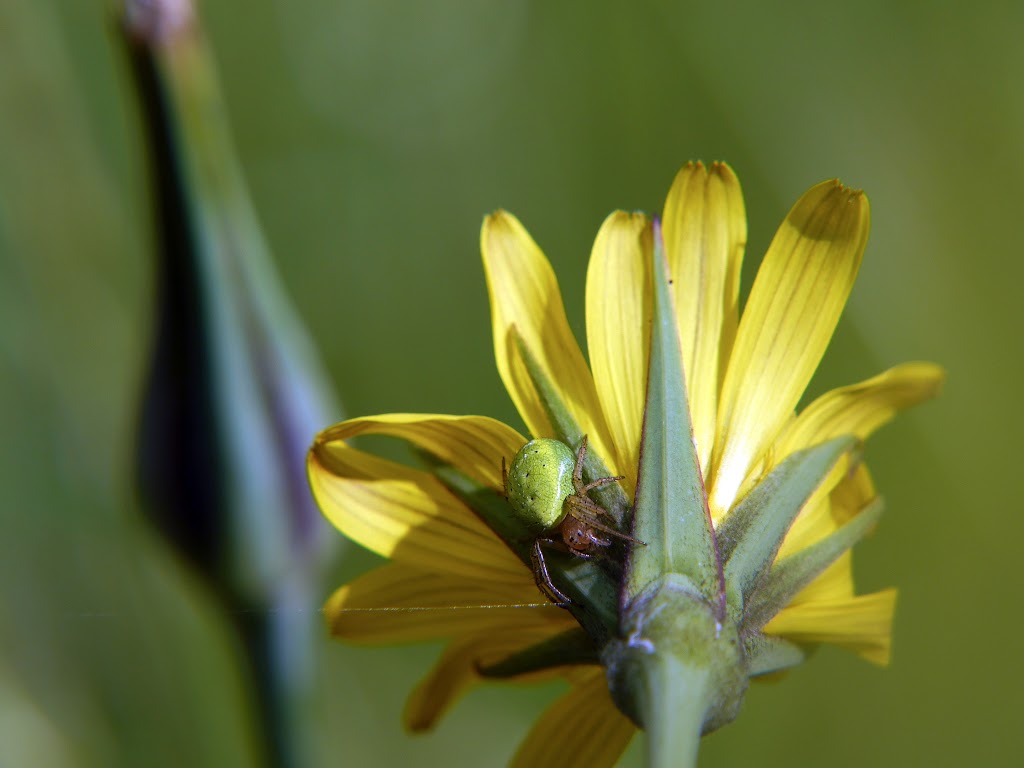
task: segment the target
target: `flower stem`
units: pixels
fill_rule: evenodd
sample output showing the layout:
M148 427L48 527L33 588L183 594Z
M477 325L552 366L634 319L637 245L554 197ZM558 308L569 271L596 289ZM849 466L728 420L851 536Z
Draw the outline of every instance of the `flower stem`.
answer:
M687 768L697 765L698 749L707 706L707 686L710 676L707 670L694 667L671 655L654 654L647 657L639 666L639 683L645 691L641 698L642 714L647 733L646 765L650 768Z
M317 710L314 672L316 648L315 633L320 624L313 597L315 593L301 584L286 584L269 606L258 610L234 611L233 616L243 645L258 712L257 726L265 746L265 757L267 768L306 768L318 764L319 738L316 730Z

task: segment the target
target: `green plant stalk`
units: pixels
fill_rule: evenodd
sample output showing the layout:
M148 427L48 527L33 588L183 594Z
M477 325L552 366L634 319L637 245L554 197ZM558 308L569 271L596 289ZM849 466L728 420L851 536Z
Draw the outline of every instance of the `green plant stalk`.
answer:
M649 768L688 768L696 765L706 706L707 691L710 675L707 670L687 665L684 661L673 656L660 654L646 657L637 663L637 686L640 690L645 709L640 713L646 724L646 763Z
M314 593L307 583L282 584L279 593L271 600L269 608L249 611L231 611L232 618L244 649L257 710L259 730L265 743L267 764L280 768L303 768L320 765L318 723L312 694L317 662L314 651L320 622L307 620L310 616L319 618Z

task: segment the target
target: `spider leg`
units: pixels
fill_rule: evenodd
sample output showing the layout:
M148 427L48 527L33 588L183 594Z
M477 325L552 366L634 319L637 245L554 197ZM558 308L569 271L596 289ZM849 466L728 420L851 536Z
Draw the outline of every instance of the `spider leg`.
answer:
M581 559L588 560L595 559L596 556L588 553L579 551L571 548L570 546L565 549L573 556Z
M595 517L603 515L614 522L615 518L605 509L588 497L584 496L570 496L569 501L570 507L575 507L588 510Z
M575 557L586 560L594 559L598 556L574 549L570 546L562 539L542 539L542 541L548 548L555 549L563 553L569 554Z
M508 475L506 463L504 455L502 456L501 463L502 476L503 484L503 494L506 500L508 500Z
M582 475L584 463L587 451L588 441L587 435L583 435L577 454L573 475L573 485L578 491L583 484Z
M539 589L555 604L565 606L569 605L573 602L553 584L548 571L541 546L542 539L537 538L534 542L531 559L535 581Z
M585 434L581 440L580 446L578 450L573 475L573 485L577 495L584 496L591 490L613 482L625 479L624 476L601 478L594 481L588 484L584 484L582 475L586 456L588 448L588 438Z
M647 544L598 521L598 517L592 506L580 503L580 500L570 497L568 512L575 518L583 522L588 526L617 538L645 546ZM604 510L597 506L598 511L609 514Z
M615 482L625 479L625 476L617 476L613 477L600 478L580 488L576 489L578 494L583 495L595 488Z

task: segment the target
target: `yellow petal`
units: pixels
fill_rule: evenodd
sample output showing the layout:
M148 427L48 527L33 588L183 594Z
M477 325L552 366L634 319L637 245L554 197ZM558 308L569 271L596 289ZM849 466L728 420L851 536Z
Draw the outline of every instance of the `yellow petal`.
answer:
M837 465L839 478L837 483L835 471L827 478L798 516L783 542L778 557L783 559L825 538L867 507L878 497L866 467L859 463L851 473L844 461ZM844 599L854 596L854 584L852 570L852 551L847 551L792 600L792 605L815 601Z
M510 768L610 768L616 764L637 729L614 705L609 694L604 669L598 667L580 676L569 692L561 697L543 713L519 748L510 764Z
M426 414L387 414L353 419L325 430L317 436L315 444L319 445L349 439L358 435L376 434L402 438L420 447L474 479L497 490L502 490L501 461L503 457L508 463L526 441L517 431L498 421L487 417Z
M888 665L891 648L891 627L897 592L893 588L875 593L838 600L816 602L788 607L771 620L765 628L766 633L777 635L802 643L826 642L844 647L881 666Z
M861 463L836 486L831 495L832 515L837 525L844 524L869 503L876 498L877 492L866 465Z
M534 437L554 436L543 406L532 384L513 337L516 332L545 373L559 390L566 405L592 446L609 464L612 460L607 433L592 376L567 321L556 278L546 258L516 218L506 212L498 211L485 219L481 235L481 246L492 312L492 325L497 366L505 386Z
M341 440L315 443L309 454L307 468L312 492L324 514L343 534L367 548L393 560L426 569L489 581L520 577L525 567L491 530L429 474L378 458L349 447Z
M555 629L531 627L511 628L501 632L488 632L462 639L450 645L430 673L412 692L405 708L404 721L409 731L420 732L432 728L447 709L473 684L481 680L478 671L481 667L491 665L533 644L540 642L570 627L566 624ZM550 678L558 674L558 670L549 670L522 676L516 680L540 680ZM562 611L570 623L574 623L569 613Z
M644 214L617 212L606 219L595 241L587 274L586 299L588 349L596 387L610 431L612 455L605 458L616 465L614 471L625 473L624 490L631 497L637 464L644 408L649 347L651 308L650 267L651 231L648 220Z
M738 328L736 340L722 387L712 471L713 485L710 497L713 514L719 515L732 505L749 473L790 416L826 348L855 279L866 243L869 229L869 207L866 197L833 181L814 186L797 202L776 234L762 263Z
M846 523L878 497L866 465L859 463L853 471L844 471L839 482L835 483L827 497L816 494L813 500L814 508L802 510L796 522L787 535L779 554L781 559L822 539ZM849 598L854 595L854 584L852 571L852 553L849 550L793 599L792 605L823 600L836 600ZM821 488L827 488L832 485L828 478Z
M855 593L852 566L852 552L848 551L843 554L812 582L793 598L788 607L811 603L843 600L852 598Z
M817 542L836 531L839 525L832 511L830 491L835 482L827 479L800 513L787 535L777 557L781 560ZM811 601L844 598L854 595L851 552L847 551L791 600L791 604L799 604Z
M531 627L547 627L560 628L571 624L571 616L540 596L531 574L524 567L521 578L499 583L474 580L391 563L378 568L337 590L325 605L324 610L332 636L351 642L371 644L426 641L484 632L505 632L508 628Z
M916 362L899 365L863 382L833 390L821 396L803 410L784 431L779 440L779 454L785 455L843 434L851 434L864 439L891 420L898 412L938 395L945 377L943 369L931 363Z
M832 493L839 484L845 481L851 470L850 455L843 455L815 490L797 516L787 532L777 557L783 558L814 544L834 532L839 526L832 512ZM863 505L855 511L861 511Z
M663 219L663 237L670 271L694 434L701 466L707 468L714 442L720 379L734 337L737 319L740 269L746 241L746 218L739 182L727 164L715 163L709 169L700 163L690 163L679 172L667 197Z

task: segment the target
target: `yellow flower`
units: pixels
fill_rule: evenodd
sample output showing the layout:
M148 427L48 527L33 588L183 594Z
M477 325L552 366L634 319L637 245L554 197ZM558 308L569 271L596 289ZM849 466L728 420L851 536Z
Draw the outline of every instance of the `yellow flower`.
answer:
M739 310L740 269L746 238L746 219L738 180L726 165L689 164L678 175L666 200L662 226L696 445L712 518L718 524L757 481L793 453L846 433L863 440L900 410L936 394L944 373L926 362L900 365L869 380L825 394L796 414L795 408L828 343L854 281L867 240L870 212L865 196L831 181L813 187L794 206L768 248L741 318ZM502 492L501 467L527 440L512 428L486 417L397 414L349 420L318 434L308 460L312 489L325 514L344 534L393 562L337 590L325 608L333 635L352 642L381 643L451 639L443 657L407 703L406 722L412 730L428 729L461 692L480 679L480 669L578 625L570 613L543 600L528 566L433 474L383 460L348 445L359 434L401 437L485 487ZM604 222L594 244L585 287L589 367L569 328L554 273L540 250L514 216L499 211L484 220L481 243L491 302L494 343L499 373L533 437L557 436L522 355L527 349L599 456L631 498L636 484L646 388L652 306L652 225L643 214L614 213ZM876 664L888 663L895 590L856 596L848 551L769 622L764 631L801 643L828 642L851 649ZM602 666L562 667L573 688L541 717L513 760L514 765L613 765L636 728L612 703ZM877 496L866 467L859 464L839 464L804 506L785 538L780 558L825 538Z

